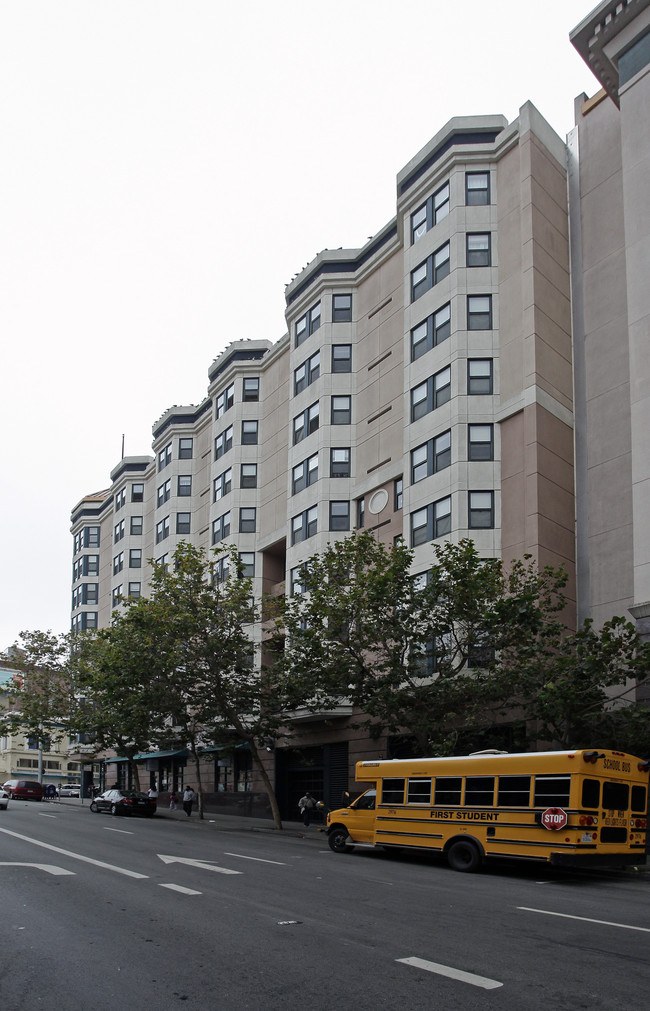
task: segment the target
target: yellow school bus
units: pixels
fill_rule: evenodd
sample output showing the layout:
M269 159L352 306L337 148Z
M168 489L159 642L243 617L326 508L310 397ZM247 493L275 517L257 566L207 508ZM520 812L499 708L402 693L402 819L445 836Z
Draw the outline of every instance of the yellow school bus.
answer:
M349 852L357 843L390 849L415 848L443 854L452 869L469 872L477 870L488 856L522 859L569 867L638 865L645 863L649 762L620 752L603 750L580 750L514 754L483 752L460 757L367 761L356 764L356 780L369 788L348 807L330 812L327 818L328 843L335 853Z

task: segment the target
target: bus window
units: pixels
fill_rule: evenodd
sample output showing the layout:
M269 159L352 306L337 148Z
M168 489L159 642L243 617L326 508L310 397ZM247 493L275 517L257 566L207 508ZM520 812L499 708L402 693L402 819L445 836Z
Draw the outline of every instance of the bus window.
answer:
M534 806L563 806L568 805L570 794L570 781L571 777L568 775L539 775L535 777L534 802Z
M632 786L632 797L631 810L636 813L641 813L645 814L647 810L647 801L646 788L642 786Z
M461 801L461 797L462 777L436 777L435 784L435 805L460 805Z
M628 809L629 803L629 788L628 784L609 782L607 781L603 783L602 805L605 809L622 811Z
M376 794L376 790L370 789L350 805L352 807L356 810L375 810Z
M530 776L500 776L498 782L497 806L503 806L508 807L513 806L528 807L530 802Z
M404 799L405 779L391 778L383 779L382 786L382 803L387 804L404 804Z
M408 779L407 803L412 804L425 804L429 805L431 802L431 778L425 779Z
M495 782L494 777L466 777L465 798L464 802L466 806L492 807L494 803L494 786Z
M584 779L582 786L582 798L581 803L582 807L591 808L598 808L600 804L600 783L598 780Z

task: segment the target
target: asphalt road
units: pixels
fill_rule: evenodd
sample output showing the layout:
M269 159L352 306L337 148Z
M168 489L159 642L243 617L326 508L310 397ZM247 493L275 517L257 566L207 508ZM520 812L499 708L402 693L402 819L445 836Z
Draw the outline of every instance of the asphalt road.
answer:
M183 1007L227 1011L310 1008L371 1009L605 1009L645 1006L650 985L650 874L571 876L523 865L497 865L477 875L460 874L435 861L415 854L390 858L369 849L335 856L314 827L302 839L298 832L253 831L184 819L131 819L89 814L88 806L11 803L8 812L0 811L0 1007L5 1011L78 1009L85 1011L134 1011Z

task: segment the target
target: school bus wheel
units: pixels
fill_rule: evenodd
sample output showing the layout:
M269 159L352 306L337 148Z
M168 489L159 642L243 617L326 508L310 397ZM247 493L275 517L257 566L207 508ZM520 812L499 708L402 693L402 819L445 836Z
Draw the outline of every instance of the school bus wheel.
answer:
M342 825L335 825L330 830L328 836L328 843L331 849L336 853L343 853L352 851L353 846L347 844L348 835L348 831L346 827Z
M453 870L464 872L474 872L480 867L482 860L481 854L476 844L468 839L459 839L451 843L446 850L445 853L448 864Z

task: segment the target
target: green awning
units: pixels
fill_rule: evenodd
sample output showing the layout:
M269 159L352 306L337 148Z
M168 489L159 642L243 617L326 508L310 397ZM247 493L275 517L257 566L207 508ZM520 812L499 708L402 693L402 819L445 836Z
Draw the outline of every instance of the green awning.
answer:
M147 753L140 753L134 756L134 761L141 761L149 759L156 759L170 757L188 757L189 753L187 749L184 748L179 750L172 750ZM113 757L105 760L105 764L127 762L130 760L125 757Z

